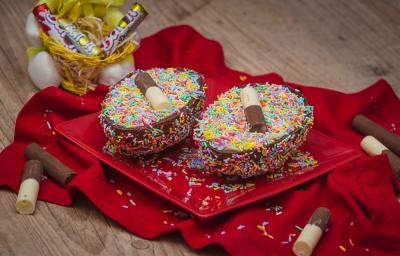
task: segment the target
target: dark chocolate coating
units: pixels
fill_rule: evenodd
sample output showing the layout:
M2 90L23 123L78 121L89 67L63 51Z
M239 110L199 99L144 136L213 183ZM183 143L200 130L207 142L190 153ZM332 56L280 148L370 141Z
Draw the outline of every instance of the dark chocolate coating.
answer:
M366 136L371 135L377 139L393 152L399 156L400 156L400 136L390 132L378 124L361 114L359 114L354 117L352 121L352 125L353 129L362 134Z
M265 133L267 130L266 123L265 121L263 112L260 106L256 105L251 105L244 109L245 116L247 121L250 125L251 129L250 128L250 132L256 132Z
M174 129L175 125L175 121L178 120L181 124L180 117L195 117L199 116L204 104L204 98L199 97L190 99L186 106L181 109L180 111L162 119L151 126L147 125L137 127L133 128L127 128L116 124L111 121L107 116L101 121L103 127L108 126L112 127L113 131L113 135L106 134L107 137L113 136L117 136L126 137L126 134L132 134L134 138L138 141L142 141L147 138L149 134L151 134L154 128L162 131L169 137L170 129ZM199 91L205 91L205 80L203 76L200 76L198 80L199 87ZM185 72L189 71L188 69L176 68L176 70L181 72ZM117 84L124 80L127 76L128 77L132 76L132 72L125 77L120 80ZM131 143L132 139L127 139L126 143ZM132 154L127 154L124 152L118 152L129 156ZM141 72L148 74L146 71L141 70ZM107 93L106 98L109 97ZM137 88L139 86L136 84ZM193 123L191 126L195 125Z
M148 88L153 87L158 87L156 83L148 73L142 70L137 70L137 74L135 78L135 82L137 86L142 93L144 96Z
M389 150L385 150L381 152L387 155L391 166L393 171L396 176L396 177L400 179L400 157L399 157L391 151Z
M47 174L55 181L62 186L66 186L72 179L76 174L68 167L52 155L43 149L39 145L35 143L31 143L26 147L25 152L25 156L29 159L39 160L42 164Z
M213 152L217 155L218 159L222 159L229 158L233 157L233 155L242 154L250 154L252 155L252 159L257 163L261 156L262 157L261 153L257 149L239 152L235 151L231 151L227 149L223 150L220 150L210 147ZM298 91L297 91L290 87L286 86L291 92L304 99L304 102L305 106L310 106L306 98ZM293 133L298 135L301 133L303 129L298 129L293 132ZM271 147L275 144L279 143L281 141L276 141L275 143L271 144ZM284 139L286 138L282 138L282 140Z
M169 116L152 125L151 127L147 125L134 128L127 128L115 124L107 117L105 121L108 124L113 127L116 131L117 136L125 132L130 132L136 135L134 136L140 140L143 138L143 132L150 129L151 130L154 128L160 129L166 133L173 126L172 122L176 120L182 113L190 115L194 115L191 110L195 108L195 106L199 104L201 100L200 99L192 98L187 104L187 108L184 108L179 112ZM197 82L201 85L199 90L204 90L205 85L205 81L204 77L200 77ZM131 76L133 73L129 73L126 77L122 78L119 83L127 77ZM183 72L186 70L181 68L176 68L176 70ZM109 97L107 93L106 98ZM149 73L145 72L147 75Z
M22 181L23 181L29 178L32 178L36 180L40 183L41 181L42 176L43 172L43 166L41 162L37 160L30 160L25 163L23 176L22 177Z
M309 224L318 226L318 227L324 232L328 225L331 214L330 210L326 208L322 207L320 207L315 210L308 223Z

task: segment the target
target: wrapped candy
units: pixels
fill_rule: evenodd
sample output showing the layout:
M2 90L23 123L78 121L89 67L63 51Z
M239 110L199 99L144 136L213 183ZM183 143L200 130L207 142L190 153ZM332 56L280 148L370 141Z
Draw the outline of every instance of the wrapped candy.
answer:
M29 59L28 72L31 79L36 86L41 89L51 85L59 85L66 90L78 95L82 95L93 89L100 83L108 85L114 84L130 72L135 71L132 53L139 47L139 37L135 29L147 14L141 5L135 3L126 15L120 12L118 7L124 4L125 0L92 0L88 1L74 0L39 0L26 22L26 34L31 46L26 51ZM102 39L108 37L116 43L114 48L107 54L99 47ZM123 25L123 33L114 38L114 34L109 32L119 25Z
M76 26L71 23L69 23L65 20L63 19L59 19L59 22L65 30L66 31L66 35L71 42L75 45L79 52L89 56L101 57L105 55L104 54L100 48L94 43L83 33L78 30Z
M65 30L59 23L56 18L50 11L50 10L46 4L41 4L37 6L32 11L43 31L48 35L55 38L57 40L66 48L76 52L79 50L72 44L71 44L65 40L66 31Z
M147 15L147 11L139 3L135 3L118 24L106 37L102 42L101 47L104 52L108 55L112 54L118 47L129 35L133 33L138 26L144 19Z

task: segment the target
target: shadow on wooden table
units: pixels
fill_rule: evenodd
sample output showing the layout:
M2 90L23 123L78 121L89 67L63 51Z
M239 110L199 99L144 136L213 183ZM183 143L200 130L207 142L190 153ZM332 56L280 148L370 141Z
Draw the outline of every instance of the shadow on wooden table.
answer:
M72 207L65 207L43 202L38 202L35 214L27 216L17 214L15 208L16 194L5 188L0 188L0 207L4 210L0 211L0 255L127 255L227 255L222 247L215 245L207 247L201 250L193 250L187 246L181 236L177 233L153 240L143 239L132 234L117 223L111 220L103 214L82 194L78 193Z

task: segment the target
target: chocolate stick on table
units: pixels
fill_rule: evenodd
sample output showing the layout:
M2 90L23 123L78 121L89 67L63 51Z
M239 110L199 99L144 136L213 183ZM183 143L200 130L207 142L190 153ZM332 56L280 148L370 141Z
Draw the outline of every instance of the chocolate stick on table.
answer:
M18 213L23 214L32 214L35 210L36 203L43 172L43 166L40 161L36 160L30 160L25 163L24 171L19 190L18 195L16 202L16 209Z
M352 128L365 136L370 135L374 137L381 142L394 153L400 156L400 136L390 132L384 128L368 118L361 114L356 115L352 121Z
M28 159L32 160L39 160L43 165L44 169L49 176L56 182L62 186L66 186L72 179L76 174L68 167L52 155L46 151L36 143L31 143L26 147L25 151L25 155Z

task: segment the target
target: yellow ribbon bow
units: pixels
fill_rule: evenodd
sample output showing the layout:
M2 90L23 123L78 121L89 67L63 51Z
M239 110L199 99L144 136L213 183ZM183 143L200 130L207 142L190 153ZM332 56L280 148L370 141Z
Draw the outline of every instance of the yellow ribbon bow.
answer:
M53 14L57 14L59 18L60 17L67 18L73 22L80 17L95 16L103 19L106 13L107 8L112 7L119 6L124 4L125 0L39 0L38 4L46 3L50 9Z

